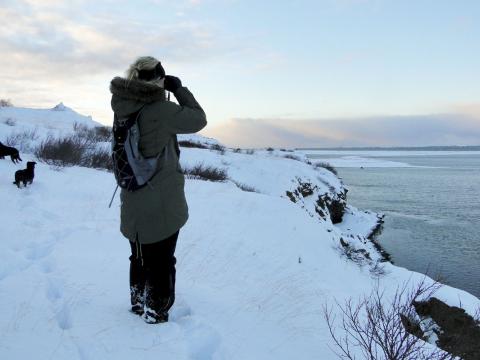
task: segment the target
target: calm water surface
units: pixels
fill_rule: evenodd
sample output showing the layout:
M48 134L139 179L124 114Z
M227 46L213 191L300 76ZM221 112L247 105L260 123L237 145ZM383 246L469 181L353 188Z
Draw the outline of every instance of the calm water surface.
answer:
M386 214L383 233L378 237L379 242L392 256L394 263L412 270L435 276L439 273L443 282L465 290L480 298L480 154L465 154L435 155L435 153L409 156L389 156L383 151L380 156L372 156L380 160L388 160L405 163L421 167L367 168L338 168L338 172L349 190L348 197L349 203L360 208L369 209ZM337 155L314 156L315 159L341 157Z

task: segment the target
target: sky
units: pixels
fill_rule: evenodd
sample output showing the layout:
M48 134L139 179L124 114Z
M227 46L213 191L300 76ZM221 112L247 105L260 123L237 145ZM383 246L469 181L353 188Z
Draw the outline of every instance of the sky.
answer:
M179 77L192 92L207 113L208 125L201 134L214 137L230 146L256 147L269 146L300 147L361 146L480 145L480 2L473 0L319 0L313 1L165 0L70 0L0 0L0 98L10 99L15 106L49 108L60 102L104 124L111 124L113 115L110 106L109 82L115 76L124 76L125 71L137 56L152 55L159 59L168 73Z

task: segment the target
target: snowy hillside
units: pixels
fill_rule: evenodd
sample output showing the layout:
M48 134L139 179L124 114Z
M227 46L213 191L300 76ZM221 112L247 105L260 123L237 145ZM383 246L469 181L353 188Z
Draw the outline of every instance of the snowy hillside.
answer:
M50 109L35 109L11 107L0 107L0 142L6 143L7 137L14 138L18 144L17 147L21 150L27 151L31 149L49 136L64 136L72 133L75 126L81 126L90 128L101 125L88 116L81 115L76 112L62 103L61 103Z
M182 147L182 167L188 169L200 164L225 170L229 178L223 182L211 182L194 179L185 180L190 219L180 233L177 250L177 301L172 309L170 323L150 326L129 311L128 267L129 245L119 232L119 197L107 208L115 186L113 175L105 171L78 167L55 169L38 162L33 185L20 190L12 185L14 171L24 168L26 161L35 160L34 155L22 153L23 163L15 165L7 158L0 161L0 321L0 359L294 359L337 359L321 306L369 294L377 283L385 291L387 303L399 285L408 282L413 288L424 276L381 261L381 256L367 239L378 223L379 215L347 206L345 186L333 173L322 167L315 167L301 154L278 150L247 151L224 148L215 140L195 135L179 137ZM19 129L34 127L39 133L71 131L74 121L96 127L94 122L67 109L62 111L0 108L0 142ZM449 304L462 307L472 315L480 305L480 301L466 292L443 286L435 296ZM356 262L345 256L345 247L367 256ZM16 120L14 125L3 123L8 117ZM382 266L382 277L371 272Z
M67 132L72 130L72 125L76 123L88 126L100 126L101 124L96 122L89 116L85 116L77 113L73 110L61 103L50 109L35 109L11 107L0 107L0 125L3 134L7 131L5 126L18 127L17 130L30 129L37 129L41 132L49 130L53 132L63 131Z

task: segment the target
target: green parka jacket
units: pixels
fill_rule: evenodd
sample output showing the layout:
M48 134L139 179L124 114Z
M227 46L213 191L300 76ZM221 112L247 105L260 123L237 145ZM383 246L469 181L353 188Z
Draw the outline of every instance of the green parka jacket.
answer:
M140 138L139 149L145 157L157 156L165 147L165 154L160 165L161 169L153 178L148 185L134 192L129 192L122 189L120 196L121 200L121 224L120 229L123 235L133 242L137 240L142 244L151 244L165 239L181 228L186 222L188 218L188 208L184 192L184 176L180 170L176 134L198 132L207 125L206 115L187 87L181 87L174 93L179 105L166 100L164 89L142 81L132 80L116 77L111 81L110 88L112 95L111 106L116 115L120 117L128 115L137 111L143 106L138 122L140 131Z

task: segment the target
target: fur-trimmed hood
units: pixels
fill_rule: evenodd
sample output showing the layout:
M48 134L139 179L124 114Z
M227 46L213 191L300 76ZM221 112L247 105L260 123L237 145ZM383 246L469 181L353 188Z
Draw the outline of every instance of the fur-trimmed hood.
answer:
M110 84L110 90L112 94L111 105L113 111L119 116L126 116L137 111L147 103L161 102L165 101L165 90L158 86L141 81L135 80L129 80L119 77L115 77Z
M124 78L119 77L115 77L110 84L110 90L112 94L124 99L148 103L165 100L165 90L158 86L141 81L137 80L128 80Z

